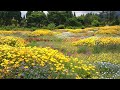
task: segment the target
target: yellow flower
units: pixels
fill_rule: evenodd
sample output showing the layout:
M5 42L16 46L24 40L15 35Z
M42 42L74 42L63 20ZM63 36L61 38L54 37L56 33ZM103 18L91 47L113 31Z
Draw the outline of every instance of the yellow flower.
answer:
M36 63L32 63L32 66L36 65L34 64Z
M53 68L49 68L52 70L53 70Z
M29 67L27 66L23 67L26 69Z
M83 79L78 75L76 75L76 79Z

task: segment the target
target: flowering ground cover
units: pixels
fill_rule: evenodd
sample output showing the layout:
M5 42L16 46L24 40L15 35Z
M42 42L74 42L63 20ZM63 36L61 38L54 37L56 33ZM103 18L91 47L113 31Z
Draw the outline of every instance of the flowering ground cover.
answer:
M23 78L28 79L109 79L107 78L114 79L120 79L120 30L120 26L107 26L103 27L94 27L82 29L67 29L47 30L41 29L43 30L27 31L12 31L0 30L0 78L3 79L11 78L16 79L18 78L23 79Z

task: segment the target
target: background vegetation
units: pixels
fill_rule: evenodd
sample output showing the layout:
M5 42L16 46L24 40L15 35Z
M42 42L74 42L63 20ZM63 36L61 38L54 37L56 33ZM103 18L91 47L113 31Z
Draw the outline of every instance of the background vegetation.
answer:
M53 29L57 28L60 29L69 28L69 29L90 27L95 26L115 25L119 25L120 23L119 11L103 11L98 14L89 13L85 15L83 15L76 17L75 12L73 15L72 11L48 11L48 12L47 16L43 11L27 11L26 17L21 17L21 12L19 11L0 11L0 29L6 29L8 30L13 29L17 29L17 30L22 28L23 29L32 28L29 30L35 30L36 28Z

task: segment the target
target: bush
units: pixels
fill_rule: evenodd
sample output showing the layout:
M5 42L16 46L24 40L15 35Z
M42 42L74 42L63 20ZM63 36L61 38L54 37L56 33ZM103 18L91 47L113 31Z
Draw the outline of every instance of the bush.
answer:
M81 26L81 29L85 29L85 26Z
M47 26L43 26L42 29L48 29L48 27Z
M34 31L38 28L34 27L29 28L32 30L30 31Z
M100 24L101 23L97 20L93 20L92 25L93 26L99 26Z
M56 25L53 23L49 23L51 24L48 24L47 28L51 30L54 30Z
M74 27L70 26L67 26L66 29L72 29Z
M68 26L65 28L70 29L76 29L78 27L72 26Z
M59 29L64 29L66 27L64 25L60 25L55 28Z

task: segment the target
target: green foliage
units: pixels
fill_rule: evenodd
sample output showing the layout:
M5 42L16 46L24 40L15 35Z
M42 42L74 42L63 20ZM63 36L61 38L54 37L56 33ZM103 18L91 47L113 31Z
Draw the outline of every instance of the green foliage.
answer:
M30 28L32 27L43 28L47 29L49 25L47 24L53 23L57 26L56 28L60 29L64 29L65 27L69 28L73 29L71 28L88 27L97 26L114 25L119 25L120 23L120 17L119 13L120 13L119 11L103 11L99 14L88 13L85 15L77 16L76 18L75 12L73 15L72 11L48 11L48 12L47 16L43 11L28 11L26 15L26 19L24 15L23 19L21 16L21 12L19 11L0 11L0 24L1 28L3 26L18 26Z
M45 14L43 12L37 11L33 11L35 12L31 12L31 13L27 15L26 20L27 20L27 24L28 26L41 27L46 24L46 19L47 19Z
M100 24L101 23L97 20L93 20L92 25L93 26L99 26Z
M51 30L54 30L56 25L53 23L49 23L51 24L48 24L47 28Z
M37 46L37 42L35 41L33 41L27 44L29 45L26 46L31 46L32 47Z
M81 29L85 29L85 26L81 26Z
M120 45L114 45L104 46L100 46L96 45L92 47L92 52L95 53L108 52L120 52Z
M55 28L59 29L65 29L65 25L60 25Z
M70 26L79 26L80 24L77 20L77 18L73 17L74 18L69 18L67 21L67 25Z
M44 29L48 29L48 27L46 26L44 26L40 28Z
M66 29L73 29L73 27L71 26L67 26Z
M34 31L38 28L36 27L32 27L30 28L32 32L33 31Z
M20 24L21 18L21 12L19 11L0 11L0 23L2 27L2 25L5 26L12 25L11 20L12 22L13 17L16 21L17 19L17 24Z
M79 46L77 52L78 53L87 53L88 51L88 47L86 46Z
M72 11L48 11L48 14L47 15L49 23L55 23L57 26L62 24L62 25L66 24L67 19L74 17L73 16Z
M100 53L102 49L103 48L97 45L95 45L94 47L93 45L93 49L92 52L95 53Z

